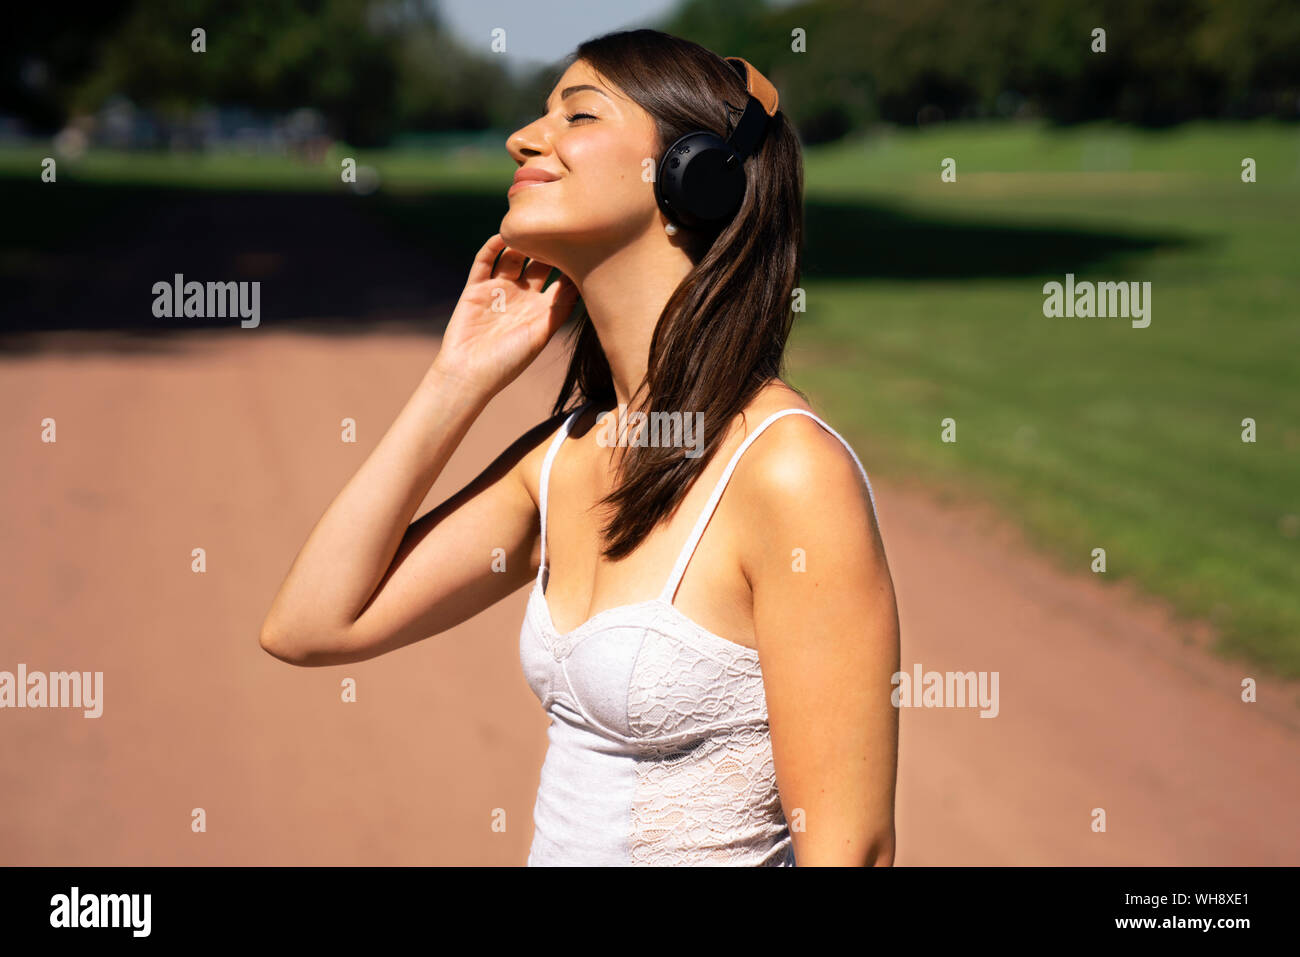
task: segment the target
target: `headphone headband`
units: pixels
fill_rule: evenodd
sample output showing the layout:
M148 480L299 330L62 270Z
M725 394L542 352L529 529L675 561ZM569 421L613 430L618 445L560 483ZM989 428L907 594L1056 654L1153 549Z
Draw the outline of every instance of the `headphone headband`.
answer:
M724 60L734 69L746 85L747 97L741 118L725 142L735 151L739 160L743 160L754 153L763 139L769 120L777 111L778 95L774 85L746 60L739 57L728 57Z
M725 57L725 61L744 82L747 95L743 108L724 101L728 110L728 132L722 136L708 130L698 130L685 134L672 143L661 158L655 183L655 194L661 210L673 222L692 228L714 228L727 221L742 203L746 188L745 160L759 148L778 109L778 96L775 86L746 60L739 57ZM740 120L732 128L731 121L734 112L741 112Z
M726 60L745 82L747 92L758 100L768 116L773 116L778 111L778 92L772 83L759 71L745 59L738 57L727 57Z

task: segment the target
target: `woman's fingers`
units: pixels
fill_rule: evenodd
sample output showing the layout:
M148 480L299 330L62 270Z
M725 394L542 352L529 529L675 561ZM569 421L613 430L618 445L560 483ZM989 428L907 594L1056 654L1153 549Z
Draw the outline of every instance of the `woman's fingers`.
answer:
M531 259L524 271L521 280L531 284L535 283L540 292L541 286L553 268L551 264L535 259Z
M547 339L561 327L568 317L578 297L577 286L566 276L561 275L542 295L548 298L549 303L545 325Z
M507 246L501 255L494 272L494 277L519 281L525 258L524 254L511 247Z
M552 297L552 308L561 308L565 316L578 297L579 293L577 286L569 277L562 274L547 291Z
M562 322L579 296L578 288L567 275L561 273L550 287L542 288L555 266L535 258L529 259L524 254L508 245L499 233L490 237L477 253L470 271L469 283L480 282L494 277L525 283L535 293L546 295L549 308L553 314L558 311L560 315L556 322Z
M525 257L524 254L508 246L501 234L497 233L492 235L479 250L472 264L468 279L470 283L480 282L495 277L519 280Z
M491 277L498 254L507 246L504 240L498 232L490 237L478 251L471 266L468 279L471 283L485 280Z

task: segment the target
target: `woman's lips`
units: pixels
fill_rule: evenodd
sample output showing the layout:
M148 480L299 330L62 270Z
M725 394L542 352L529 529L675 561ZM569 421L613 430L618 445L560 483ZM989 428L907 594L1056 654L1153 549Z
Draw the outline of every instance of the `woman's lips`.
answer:
M545 185L556 181L550 180L525 179L515 183L508 189L507 194L508 197L521 190L527 188Z

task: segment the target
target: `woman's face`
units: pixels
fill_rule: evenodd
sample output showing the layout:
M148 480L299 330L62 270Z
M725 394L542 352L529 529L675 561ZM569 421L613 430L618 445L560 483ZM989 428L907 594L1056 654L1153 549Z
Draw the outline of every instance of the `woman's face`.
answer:
M571 275L610 249L627 244L661 225L649 168L660 149L653 120L642 108L605 83L586 63L578 59L566 71L548 97L546 114L509 136L506 147L521 169L544 171L558 177L552 181L518 188L508 196L509 207L499 230L506 243L527 255L548 262Z

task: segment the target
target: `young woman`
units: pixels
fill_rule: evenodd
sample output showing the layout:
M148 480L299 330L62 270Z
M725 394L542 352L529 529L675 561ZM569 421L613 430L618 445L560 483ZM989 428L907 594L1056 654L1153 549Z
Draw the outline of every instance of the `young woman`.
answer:
M802 231L802 162L797 140L762 74L746 74L700 46L656 31L634 30L598 37L579 46L539 117L506 140L519 169L501 228L479 251L436 358L394 424L321 518L297 557L262 627L261 646L282 660L311 667L367 659L445 631L527 584L532 586L519 646L525 676L552 719L528 864L888 865L893 861L897 715L890 700L900 643L894 595L866 474L851 449L780 376L799 272ZM585 307L554 416L522 436L465 488L413 523L411 517L466 431L493 395L518 376L565 321L580 295ZM761 143L744 161L743 200L723 222L674 222L658 202L653 174L667 149L692 130L728 136L748 98L747 81L768 114ZM628 409L684 422L683 431L649 430ZM688 448L685 431L698 421L703 431Z

